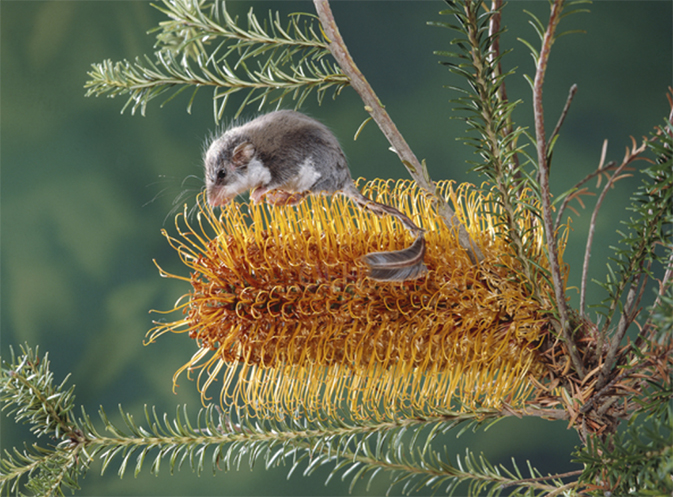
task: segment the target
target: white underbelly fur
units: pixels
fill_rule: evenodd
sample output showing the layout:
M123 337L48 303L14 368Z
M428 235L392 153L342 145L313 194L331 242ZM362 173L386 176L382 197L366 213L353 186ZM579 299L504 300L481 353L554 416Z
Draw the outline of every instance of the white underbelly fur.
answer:
M293 179L285 183L283 190L290 192L294 192L301 193L310 190L313 185L317 182L321 175L315 168L313 160L310 158L305 159L300 165L299 170Z

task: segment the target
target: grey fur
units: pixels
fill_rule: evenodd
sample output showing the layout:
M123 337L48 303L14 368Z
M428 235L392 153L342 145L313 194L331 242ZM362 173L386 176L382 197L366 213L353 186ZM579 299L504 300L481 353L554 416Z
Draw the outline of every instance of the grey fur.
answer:
M423 232L412 220L393 207L373 201L363 196L353 183L345 156L334 134L322 123L301 113L288 110L282 110L264 114L246 123L229 128L211 143L204 155L205 180L209 203L217 206L225 203L249 189L254 202L266 197L266 201L280 203L293 196L291 201L296 202L307 192L332 194L339 193L352 199L362 208L370 210L378 215L392 215L402 222L407 229L418 236L410 248L392 252L378 252L366 255L364 259L370 267L370 277L385 281L400 281L417 278L424 275L427 269L423 262L425 247Z
M244 124L231 128L212 142L204 157L206 185L209 190L217 190L217 173L224 169L229 179L224 184L231 184L240 179L239 175L231 171L228 163L236 146L244 142L250 142L255 149L255 157L268 168L272 178L268 183L261 185L265 190L283 189L292 193L304 193L292 188L285 189L288 183L300 173L300 167L307 159L312 160L315 170L321 176L305 190L330 194L343 189L345 185L352 182L346 159L336 138L326 126L316 120L298 112L287 110L282 110L264 114ZM238 193L242 193L249 188L242 188Z

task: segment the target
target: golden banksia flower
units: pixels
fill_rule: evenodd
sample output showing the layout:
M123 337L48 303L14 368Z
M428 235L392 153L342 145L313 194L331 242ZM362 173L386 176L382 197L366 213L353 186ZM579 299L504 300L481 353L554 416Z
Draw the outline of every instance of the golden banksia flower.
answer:
M189 279L161 271L164 276L190 281L192 289L171 311L182 311L183 318L170 323L160 322L148 334L149 343L167 332L188 333L199 349L174 375L174 385L181 373L195 374L204 403L211 383L218 384L221 404L235 405L261 416L348 414L357 417L389 417L401 412L417 414L453 408L498 407L503 401L519 406L531 391L530 375L539 379L544 371L538 350L546 333L551 303L534 300L506 241L496 235L499 223L483 209L486 200L476 188L461 184L454 193L451 182L439 183L439 193L450 199L486 258L475 265L433 208L432 197L419 191L414 183L373 181L363 187L366 196L397 207L426 230L428 275L418 280L386 284L367 278L362 256L373 251L402 249L410 244L412 236L390 216L376 217L357 208L341 196L311 196L299 205L285 207L230 203L217 216L200 198L195 224L183 213L176 217L178 237L165 236L191 271ZM529 226L538 260L542 260L542 229ZM546 288L548 283L542 278L533 284Z

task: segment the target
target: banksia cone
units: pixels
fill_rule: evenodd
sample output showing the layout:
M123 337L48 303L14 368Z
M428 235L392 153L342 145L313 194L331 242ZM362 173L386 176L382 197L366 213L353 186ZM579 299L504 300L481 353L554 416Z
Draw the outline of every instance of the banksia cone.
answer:
M541 275L538 282L527 280L503 235L496 215L487 213L484 204L494 207L478 189L462 184L454 193L451 182L439 183L438 192L451 200L485 259L476 265L434 210L432 197L420 191L413 183L374 181L364 186L365 195L398 208L425 230L427 275L417 280L384 284L370 279L361 257L373 251L396 250L409 246L414 238L392 217L375 217L340 196L310 196L298 206L285 207L231 203L217 215L200 199L195 223L185 213L176 216L177 236L166 236L192 274L187 278L160 271L163 276L188 280L193 288L172 310L183 312L182 320L158 323L148 334L149 343L167 332L186 333L196 341L197 353L174 375L174 385L182 371L195 374L204 403L212 383L218 384L221 404L242 407L260 416L348 414L357 417L391 417L400 413L419 414L457 408L498 407L504 400L511 405L521 404L532 388L531 376L539 379L544 371L538 350L546 334L552 302L533 299L530 288L537 284L538 295L548 295L548 283ZM530 219L531 255L544 268L542 230Z

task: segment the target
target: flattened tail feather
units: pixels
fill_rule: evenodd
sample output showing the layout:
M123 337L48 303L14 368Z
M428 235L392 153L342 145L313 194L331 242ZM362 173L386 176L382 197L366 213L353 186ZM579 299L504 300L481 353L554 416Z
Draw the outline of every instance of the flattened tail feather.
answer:
M401 281L417 279L427 274L427 267L423 262L426 249L424 234L424 230L417 226L412 219L394 207L366 198L351 181L340 193L345 196L351 198L360 208L368 210L379 216L390 215L398 219L408 231L416 235L414 243L406 249L384 252L374 252L363 256L363 261L369 266L369 278L381 281Z
M395 251L381 252L374 252L363 256L364 262L369 266L369 277L376 280L383 281L402 281L416 279L423 276L427 273L427 268L423 261L426 249L425 241L423 233L419 233L416 239L412 245L405 249Z

